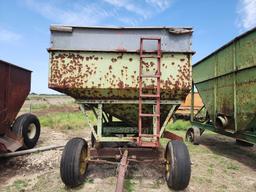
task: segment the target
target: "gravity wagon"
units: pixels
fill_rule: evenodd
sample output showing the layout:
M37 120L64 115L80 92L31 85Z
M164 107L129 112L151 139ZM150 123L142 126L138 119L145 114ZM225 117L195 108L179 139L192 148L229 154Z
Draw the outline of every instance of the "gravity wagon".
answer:
M169 187L178 190L186 188L189 183L191 171L191 163L187 148L180 137L164 129L171 117L190 91L191 87L191 57L193 53L191 49L192 28L154 27L88 27L51 25L51 45L48 51L50 56L49 61L49 87L55 90L75 98L86 118L91 130L91 146L82 138L73 138L66 145L62 155L60 169L62 181L68 186L76 186L82 183L86 175L86 170L89 163L114 163L110 160L120 161L119 171L117 179L116 191L122 191L125 172L129 162L144 162L155 161L164 163L166 168L166 180ZM160 147L160 137L171 138L164 152ZM88 112L92 111L98 121L94 124L88 117Z
M33 148L36 144L39 138L40 134L40 123L37 117L33 114L29 113L23 114L18 117L17 116L20 110L30 91L31 79L31 71L12 64L6 61L0 60L0 124L0 153L14 152L19 149L29 149Z
M198 144L202 133L206 130L208 130L231 137L235 138L238 145L253 146L256 142L256 28L255 28L237 37L205 58L193 65L193 82L199 93L204 104L203 108L195 116L193 113L194 99L192 99L192 127L187 131L186 138L193 143ZM194 87L193 85L192 94L192 98L194 94Z

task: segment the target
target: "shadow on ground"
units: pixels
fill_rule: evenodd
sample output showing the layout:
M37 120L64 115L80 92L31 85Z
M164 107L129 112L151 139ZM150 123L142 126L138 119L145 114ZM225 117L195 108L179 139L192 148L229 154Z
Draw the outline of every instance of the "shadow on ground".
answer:
M200 144L205 146L209 149L214 153L237 161L251 168L256 170L256 147L254 144L254 147L250 147L240 146L236 144L234 139L224 136L216 134L212 135L214 134L207 135L209 134L205 134L201 136L200 140Z

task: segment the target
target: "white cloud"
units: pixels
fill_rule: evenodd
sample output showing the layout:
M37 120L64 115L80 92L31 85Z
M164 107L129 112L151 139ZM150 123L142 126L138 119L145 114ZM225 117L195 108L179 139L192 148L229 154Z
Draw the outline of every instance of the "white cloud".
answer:
M142 1L126 0L102 0L118 8L122 8L128 11L136 14L140 16L143 16L144 19L148 19L149 18L153 15L157 13L161 12L170 7L171 0L146 0ZM156 9L159 8L160 10Z
M97 24L103 19L107 17L112 16L112 13L107 12L106 10L101 7L100 7L95 3L87 3L79 5L74 3L72 7L67 7L66 9L62 8L58 8L61 6L59 6L53 1L50 2L30 0L26 0L26 3L29 8L47 18L55 22L61 23L64 24L87 25L93 25Z
M137 14L141 16L145 19L149 17L151 13L150 14L149 10L145 9L145 7L141 7L138 2L136 3L135 1L127 0L102 0L110 4L115 7L120 8L122 8L130 12Z
M238 7L239 19L238 23L239 27L240 27L247 30L251 28L256 26L256 0L240 0Z
M171 0L118 0L101 0L89 1L89 3L84 1L69 1L63 2L63 0L53 0L49 1L37 0L25 0L27 6L34 11L54 22L57 22L62 24L85 25L93 25L104 24L104 20L111 21L117 21L126 24L132 25L136 25L141 22L148 19L161 12L168 8L169 8Z
M170 6L171 2L170 0L146 0L147 3L150 4L155 7L155 6L161 9L161 10L165 10L166 9Z
M7 29L5 29L1 27L0 28L0 42L13 42L19 40L21 37L21 35L15 32L11 31Z

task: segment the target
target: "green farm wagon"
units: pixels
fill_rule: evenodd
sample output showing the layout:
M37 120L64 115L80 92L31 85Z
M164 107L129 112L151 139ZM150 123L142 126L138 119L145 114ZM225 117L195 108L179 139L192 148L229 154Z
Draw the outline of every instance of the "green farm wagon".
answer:
M203 109L200 111L207 112L202 115L200 112L193 116L192 117L192 128L188 129L186 136L188 140L198 144L201 135L205 129L228 136L235 138L237 143L244 145L251 146L256 143L256 28L255 28L237 37L205 58L193 65L193 82L203 101L204 105ZM192 101L192 108L191 112L193 115L193 98ZM194 94L194 89L191 90Z

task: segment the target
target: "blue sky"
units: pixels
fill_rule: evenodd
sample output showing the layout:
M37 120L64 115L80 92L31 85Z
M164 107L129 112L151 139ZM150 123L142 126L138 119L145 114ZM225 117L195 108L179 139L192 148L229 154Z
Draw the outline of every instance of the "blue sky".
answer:
M193 63L201 59L209 54L222 45L229 41L236 36L249 29L256 26L256 0L153 0L95 0L93 1L85 0L0 0L0 59L32 70L32 92L41 93L54 93L54 91L49 90L47 85L48 71L48 54L46 50L49 46L50 36L49 28L50 24L94 25L141 26L190 26L194 28L193 43L193 48L196 53L193 57Z

